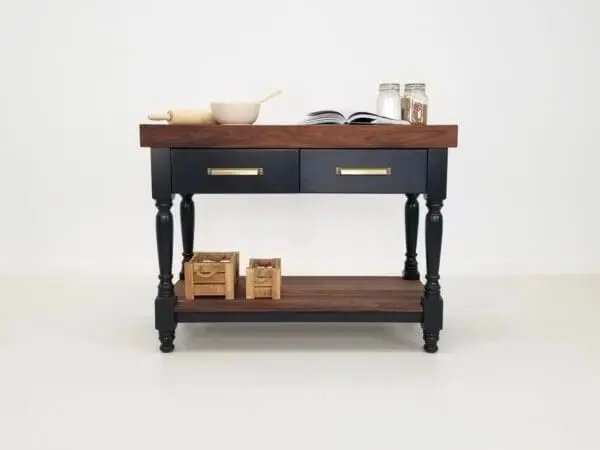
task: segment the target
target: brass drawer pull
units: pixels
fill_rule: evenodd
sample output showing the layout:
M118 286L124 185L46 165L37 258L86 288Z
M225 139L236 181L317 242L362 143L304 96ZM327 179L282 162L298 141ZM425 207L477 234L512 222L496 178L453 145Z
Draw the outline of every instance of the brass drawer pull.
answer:
M209 176L258 176L264 174L263 168L208 168L207 172Z
M385 168L346 168L336 167L336 175L376 175L383 176L391 174L391 167Z

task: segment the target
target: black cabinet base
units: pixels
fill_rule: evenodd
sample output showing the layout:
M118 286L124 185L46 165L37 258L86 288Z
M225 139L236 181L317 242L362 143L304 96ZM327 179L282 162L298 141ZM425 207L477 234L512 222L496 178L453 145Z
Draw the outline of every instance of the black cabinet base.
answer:
M197 312L182 312L176 313L176 319L178 323L276 323L422 323L423 313L383 312L348 312L320 311L316 312L300 311L295 312L289 311L274 311L272 312L246 312L242 313L222 312L209 313ZM423 334L424 343L423 350L428 353L434 353L438 352L439 331L425 330ZM159 332L160 350L164 353L174 352L175 331L171 332Z
M393 314L382 317L383 313L367 313L359 316L353 313L327 312L317 312L313 313L305 312L242 313L238 314L232 313L189 313L177 313L179 323L205 323L266 322L327 323L403 323L420 322L422 314L405 313ZM423 332L424 343L423 348L426 353L436 353L439 349L438 343L439 339L439 331L428 331ZM160 351L164 353L170 353L174 351L175 331L170 332L159 332Z
M446 194L447 148L391 149L375 149L369 144L363 149L353 144L351 149L309 147L310 150L285 147L281 149L224 148L153 148L151 152L152 196L156 205L156 236L160 279L155 305L155 328L159 331L160 350L166 354L174 351L175 330L179 322L219 322L420 323L423 330L424 349L428 354L437 352L440 331L443 327L443 305L439 274L443 224L442 209ZM182 264L193 255L195 211L192 194L257 193L402 193L406 194L405 217L406 250L403 277L284 277L285 294L278 301L262 300L250 303L245 302L245 284L240 276L237 298L231 301L208 299L185 301L181 294L183 273L178 274L180 281L173 286L173 217L171 212L173 197L175 193L183 194L180 208L183 249ZM419 223L418 196L425 193L427 210L425 225L426 262L425 287L421 284L416 252Z
M421 323L423 316L421 312L352 312L330 311L271 311L267 312L176 312L177 323L187 323L191 322L200 323L229 322L253 322L322 323Z

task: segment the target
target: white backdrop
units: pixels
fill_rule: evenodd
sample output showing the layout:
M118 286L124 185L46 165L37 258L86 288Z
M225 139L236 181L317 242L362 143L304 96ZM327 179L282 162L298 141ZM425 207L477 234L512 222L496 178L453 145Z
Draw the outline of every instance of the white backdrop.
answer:
M260 123L295 123L308 111L320 108L374 108L379 81L426 82L431 101L430 122L460 124L459 148L450 151L448 198L446 203L442 274L600 272L596 175L600 167L599 148L595 133L598 101L599 7L597 0L494 1L466 0L315 1L279 2L268 0L241 1L153 0L85 2L73 0L5 0L0 3L0 128L2 206L0 268L7 272L26 270L91 270L155 275L154 210L149 187L149 151L138 147L138 125L151 110L205 106L213 99L259 97L280 87L286 93L264 106ZM243 257L281 255L286 274L399 274L404 253L403 200L400 196L261 196L196 198L196 249L240 249ZM176 238L176 262L182 247ZM424 262L422 233L419 259Z

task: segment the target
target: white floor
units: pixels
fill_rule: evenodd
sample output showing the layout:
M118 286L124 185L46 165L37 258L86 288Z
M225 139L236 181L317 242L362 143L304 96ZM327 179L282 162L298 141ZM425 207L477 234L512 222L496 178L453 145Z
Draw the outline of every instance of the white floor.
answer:
M161 355L153 325L154 278L0 279L0 449L173 449L177 448L234 449L370 449L600 449L600 350L600 315L599 276L579 277L443 278L446 318L438 355L422 353L419 329L413 325L263 325L259 324L179 325L174 354Z

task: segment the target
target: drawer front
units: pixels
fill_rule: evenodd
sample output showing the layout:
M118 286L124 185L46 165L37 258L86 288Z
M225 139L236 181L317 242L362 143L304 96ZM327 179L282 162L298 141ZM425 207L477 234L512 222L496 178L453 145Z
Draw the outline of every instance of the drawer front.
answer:
M426 188L427 170L427 150L327 150L300 150L300 186L301 192L310 193L424 193Z
M172 191L176 193L299 193L299 151L292 149L279 150L229 149L172 149L171 154L172 176Z

